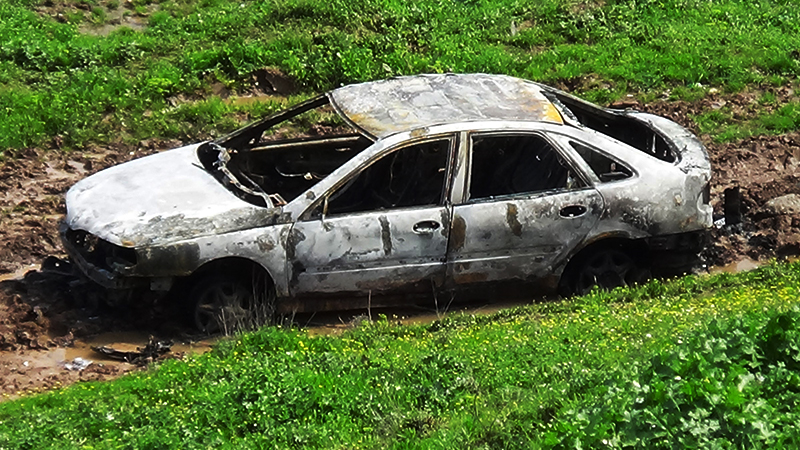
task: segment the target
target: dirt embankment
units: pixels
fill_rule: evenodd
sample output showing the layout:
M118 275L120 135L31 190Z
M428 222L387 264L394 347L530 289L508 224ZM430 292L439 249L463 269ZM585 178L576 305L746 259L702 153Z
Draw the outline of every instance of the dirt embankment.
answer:
M167 148L177 147L181 143L151 141L135 146L123 146L70 153L59 150L56 141L50 151L28 150L17 152L0 165L0 279L8 279L0 283L0 398L30 390L47 389L81 380L106 379L134 369L132 365L97 362L82 370L70 370L62 363L72 361L76 348L85 344L87 337L110 331L144 330L164 336L180 336L182 332L167 311L145 307L135 313L104 311L95 304L92 296L61 279L33 271L21 280L8 280L15 271L20 276L48 256L62 254L57 231L59 221L65 212L63 198L67 189L78 180L103 168ZM709 265L724 265L745 257L760 259L800 254L800 132L785 135L752 137L736 143L716 144L707 136L700 136L709 149L713 166L712 203L719 217L723 212L723 191L737 186L742 194L744 221L741 227L724 227L713 230L714 240L707 252ZM712 96L697 102L677 102L659 101L645 105L634 103L623 105L669 117L698 133L690 116L718 107L724 102L746 117L756 100L755 94L739 94L723 98ZM777 92L778 101L786 101L793 94L787 90Z

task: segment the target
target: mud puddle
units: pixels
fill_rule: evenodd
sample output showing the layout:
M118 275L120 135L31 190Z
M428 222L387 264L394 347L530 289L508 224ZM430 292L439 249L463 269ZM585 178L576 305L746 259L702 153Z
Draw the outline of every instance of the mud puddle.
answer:
M295 324L308 330L309 335L336 335L353 328L365 321L377 320L383 316L393 323L408 325L424 325L456 314L475 315L490 315L505 309L529 305L535 302L553 300L553 298L539 296L534 298L528 297L513 298L500 301L485 300L462 303L437 310L433 307L414 306L408 307L378 308L370 311L360 310L344 312L330 312L304 315L295 317Z
M752 270L757 268L761 265L759 262L747 257L730 263L725 265L711 267L708 272L712 274L721 273L730 273L732 274Z
M112 348L118 351L136 353L146 346L151 337L148 333L137 331L109 332L73 341L70 347L57 347L28 352L6 353L0 357L0 379L3 383L0 387L0 401L17 398L21 396L55 389L78 382L87 381L109 380L131 372L144 369L146 365L132 363L109 357L95 350L95 348ZM210 338L197 341L185 341L172 344L169 352L158 359L180 359L187 355L204 353L210 350L219 338Z

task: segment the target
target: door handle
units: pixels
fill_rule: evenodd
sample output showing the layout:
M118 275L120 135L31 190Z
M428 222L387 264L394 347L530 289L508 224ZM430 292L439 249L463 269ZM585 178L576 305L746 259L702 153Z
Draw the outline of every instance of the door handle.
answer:
M441 226L438 222L431 220L427 220L416 223L413 227L413 231L417 234L431 234Z
M584 205L571 205L565 207L560 210L560 216L567 218L573 218L581 216L586 213L587 209Z

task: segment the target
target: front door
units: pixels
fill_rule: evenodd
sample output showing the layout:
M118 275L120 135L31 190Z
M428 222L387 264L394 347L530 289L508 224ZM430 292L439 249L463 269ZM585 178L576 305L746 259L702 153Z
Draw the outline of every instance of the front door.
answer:
M415 291L431 291L434 284L441 285L444 278L451 209L445 203L449 159L454 149L455 137L449 137L424 141L396 148L351 174L338 189L329 192L308 220L296 222L291 232L288 258L290 274L290 290L293 295L316 293L405 293Z

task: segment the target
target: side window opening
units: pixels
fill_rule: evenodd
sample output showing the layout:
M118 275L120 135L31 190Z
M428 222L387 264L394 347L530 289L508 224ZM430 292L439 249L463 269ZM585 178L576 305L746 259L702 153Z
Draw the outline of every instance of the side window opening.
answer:
M551 190L580 188L586 185L567 164L558 152L544 138L533 135L518 135L516 136L473 136L472 144L471 176L469 194L470 199L480 199L519 194L527 194Z
M579 154L590 167L602 182L614 181L629 178L633 175L632 171L624 165L610 158L599 152L584 145L571 141L570 144Z
M375 210L402 208L442 204L447 171L447 166L451 145L451 139L441 139L403 147L383 156L351 179L328 197L327 215L365 212ZM320 217L324 206L320 204L312 215L312 219Z

